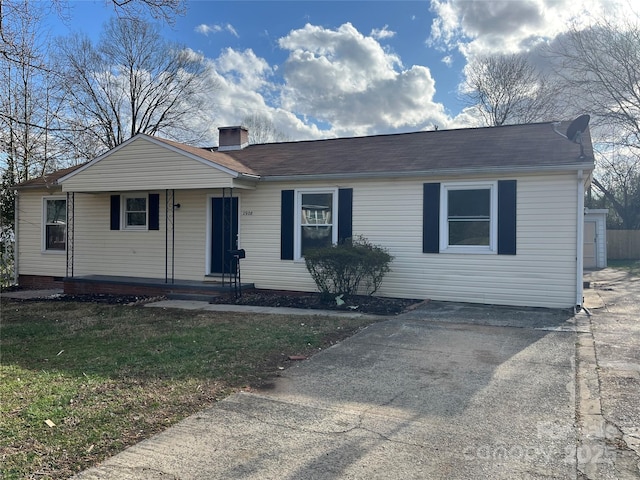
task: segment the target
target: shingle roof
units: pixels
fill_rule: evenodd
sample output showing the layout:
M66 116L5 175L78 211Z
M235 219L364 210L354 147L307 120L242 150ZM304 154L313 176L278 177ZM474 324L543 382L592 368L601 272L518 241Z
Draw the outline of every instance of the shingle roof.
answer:
M565 132L570 122L548 123L432 131L398 134L252 145L240 150L220 152L153 137L161 142L192 155L242 174L257 175L261 177L282 177L323 175L386 174L405 174L434 171L518 168L528 167L532 169L559 166L593 164L593 156L591 140L588 130L583 136L585 158L580 158L580 147L555 132ZM24 182L19 188L55 185L57 180L77 169L81 165L54 172L46 176Z
M436 170L511 167L540 167L593 162L591 140L588 131L584 136L584 149L587 158L580 159L580 147L557 134L552 123L534 124L433 131L351 138L254 145L241 150L224 152L263 176L319 175L331 174L424 172ZM565 132L569 122L564 122L554 127L561 132Z
M207 149L188 145L162 138L156 137L152 137L155 139L172 146L189 154L194 155L218 165L222 166L242 174L258 175L257 173L231 156L227 155L226 153L214 151Z
M17 186L20 188L40 188L45 187L47 188L56 186L59 179L69 174L83 166L85 163L78 165L54 171L55 172L48 173L40 177L34 178L21 183Z

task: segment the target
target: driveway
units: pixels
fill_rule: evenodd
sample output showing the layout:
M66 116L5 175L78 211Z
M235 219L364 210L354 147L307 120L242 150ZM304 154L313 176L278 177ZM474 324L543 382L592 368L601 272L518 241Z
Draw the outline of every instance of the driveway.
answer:
M582 470L588 473L590 478L640 478L640 276L634 276L621 270L605 269L588 273L584 278L590 282L590 288L585 290L585 303L591 315L579 319L589 333L579 333L578 360L578 391L586 393L577 397L582 408L579 412L581 432L581 444L578 450L578 461L589 460ZM585 401L584 396L589 397L589 392L593 393L593 399Z
M575 382L576 320L572 312L538 309L517 309L432 302L417 310L371 326L343 342L287 370L265 390L235 394L212 407L78 475L79 479L115 478L130 479L369 479L378 478L411 479L453 479L576 478L578 468Z

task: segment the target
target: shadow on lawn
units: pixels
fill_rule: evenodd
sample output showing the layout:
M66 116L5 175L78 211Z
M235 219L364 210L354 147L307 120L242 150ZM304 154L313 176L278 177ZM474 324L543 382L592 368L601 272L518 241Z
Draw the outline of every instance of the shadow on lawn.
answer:
M121 305L130 301L139 302L139 297L103 297L103 303L54 300L50 301L9 301L3 298L3 364L16 364L28 369L64 371L75 376L121 378L218 378L231 384L260 384L265 374L271 374L286 362L289 355L307 355L349 336L365 325L372 323L371 318L329 318L314 316L293 318L282 315L268 315L191 311L172 309L151 309Z

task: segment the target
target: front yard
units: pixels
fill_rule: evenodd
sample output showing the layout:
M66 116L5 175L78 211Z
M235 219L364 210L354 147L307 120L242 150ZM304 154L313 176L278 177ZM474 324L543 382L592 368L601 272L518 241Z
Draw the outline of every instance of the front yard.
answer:
M0 478L66 478L212 404L239 389L258 387L290 363L289 355L309 355L346 337L375 320L312 316L294 317L275 315L199 312L73 302L13 302L2 299L0 387Z

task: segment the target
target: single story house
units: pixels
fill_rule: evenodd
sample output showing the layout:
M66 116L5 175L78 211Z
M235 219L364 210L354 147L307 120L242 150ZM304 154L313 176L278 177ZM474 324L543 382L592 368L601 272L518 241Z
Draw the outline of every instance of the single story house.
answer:
M156 292L200 291L235 277L238 262L228 251L243 248L247 257L240 260L242 280L264 290L316 291L303 259L306 250L358 235L386 248L395 257L378 293L382 296L539 307L573 308L582 304L584 193L595 164L588 128L579 146L558 135L569 123L545 123L250 145L245 127L221 127L218 148L201 148L140 134L91 161L19 185L16 208L17 272L19 284L29 288L63 284L66 292Z

